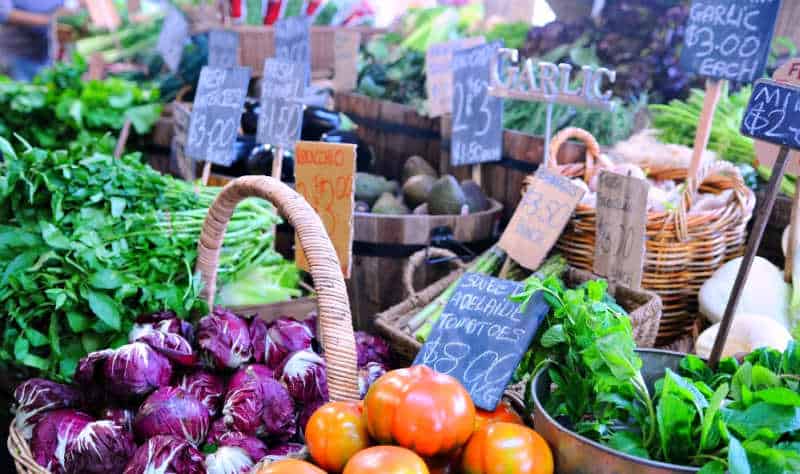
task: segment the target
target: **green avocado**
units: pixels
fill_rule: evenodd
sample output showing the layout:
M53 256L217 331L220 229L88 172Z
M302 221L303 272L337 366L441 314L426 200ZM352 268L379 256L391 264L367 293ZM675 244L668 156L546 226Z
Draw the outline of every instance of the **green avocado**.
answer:
M389 181L384 177L361 172L357 172L355 182L355 201L363 201L372 206L383 193L393 193L397 191L399 185L394 181Z
M410 212L409 208L405 206L402 200L387 192L382 194L372 207L372 213L377 214L387 214L391 215L400 214L409 214Z
M436 180L434 177L422 174L410 177L403 186L402 191L405 202L409 207L414 208L428 201L431 190Z
M435 182L431 190L428 200L428 210L431 215L456 215L461 214L462 209L467 201L463 191L456 178L451 175L445 175Z
M461 182L461 187L466 199L466 203L470 213L480 212L488 209L490 205L490 201L489 200L479 185L474 180L465 180Z
M437 178L438 174L434 168L423 158L415 155L408 158L403 165L402 176L402 182L404 183L414 176L421 175L428 175Z

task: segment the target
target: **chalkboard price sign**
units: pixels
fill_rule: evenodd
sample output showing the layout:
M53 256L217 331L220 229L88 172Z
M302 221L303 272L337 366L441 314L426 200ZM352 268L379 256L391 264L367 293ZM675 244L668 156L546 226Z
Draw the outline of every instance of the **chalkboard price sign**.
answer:
M303 106L301 102L307 80L307 70L304 64L297 62L275 59L266 59L264 66L261 95L261 105L258 124L257 137L259 143L265 143L280 147L291 148L300 137L302 125L303 111Z
M220 67L222 68L238 66L239 35L237 32L228 30L213 30L209 32L209 52L208 65L214 67Z
M693 0L685 36L685 43L681 58L681 64L684 69L706 77L749 83L762 76L770 48L775 23L782 0Z
M171 6L162 26L157 43L156 49L162 57L165 63L171 71L176 71L180 65L183 49L190 32L189 25L182 12Z
M228 166L233 162L235 155L234 146L237 136L250 74L249 68L240 67L230 68L217 68L205 66L201 71L191 115L190 124L185 151L190 158L200 161L207 161L217 165Z
M310 81L311 61L310 34L310 22L304 17L291 17L276 22L275 27L275 58L280 59L298 62L304 64L309 73L309 79Z
M541 294L537 292L523 313L521 304L509 300L509 296L520 292L524 284L475 273L465 273L428 339L415 359L414 364L424 364L439 372L453 376L464 385L478 408L491 411L495 409L505 388L549 309Z
M756 82L741 125L741 133L752 138L795 149L800 149L800 87L765 79Z
M502 157L502 145L503 129L502 125L503 99L489 95L488 87L490 82L490 65L501 45L500 41L492 43L454 52L452 61L453 73L453 117L451 147L451 163L455 166L500 161Z

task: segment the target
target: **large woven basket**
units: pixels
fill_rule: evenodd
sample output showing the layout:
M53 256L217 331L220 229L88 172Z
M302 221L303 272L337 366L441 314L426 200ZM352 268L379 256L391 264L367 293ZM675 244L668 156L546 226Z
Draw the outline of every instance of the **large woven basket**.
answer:
M304 198L283 183L270 177L256 176L247 176L236 179L223 188L209 209L199 240L196 268L204 283L204 295L210 307L213 307L218 260L227 226L237 204L248 197L259 197L271 202L296 230L299 242L305 252L315 287L319 317L319 333L326 363L329 393L331 400L359 400L355 343L347 294L345 284L336 253L319 217ZM48 474L47 470L36 464L25 439L12 422L8 442L9 453L13 456L18 473L33 474Z
M664 346L685 335L693 327L697 306L697 296L701 285L724 263L743 254L746 237L746 229L755 205L755 195L745 184L738 170L732 164L722 161L705 162L699 171L696 184L687 182L681 205L669 212L649 212L647 218L646 248L642 286L657 293L663 302L663 309L656 346ZM591 134L582 129L566 128L553 137L548 167L567 177L580 177L588 183L602 166L599 145ZM572 266L590 271L594 266L596 211L593 206L580 203L556 246ZM688 211L695 196L692 188L698 188L701 192L717 194L729 189L734 192L726 206L716 210L690 215ZM586 162L559 166L555 158L559 147L573 137L587 144ZM645 168L651 179L687 181L687 169L650 163Z
M452 252L444 249L433 248L419 251L410 257L404 273L403 283L410 296L402 302L377 315L375 325L379 332L389 340L393 353L400 359L408 362L412 361L422 346L407 327L409 320L428 304L434 300L466 271L466 266L461 263ZM608 291L627 312L631 318L636 346L649 348L654 346L661 316L661 302L658 296L652 292L641 290L634 290L609 283ZM428 255L451 259L459 267L447 276L418 292L412 286L414 272L425 260ZM597 277L589 272L570 267L563 277L565 285L572 288Z

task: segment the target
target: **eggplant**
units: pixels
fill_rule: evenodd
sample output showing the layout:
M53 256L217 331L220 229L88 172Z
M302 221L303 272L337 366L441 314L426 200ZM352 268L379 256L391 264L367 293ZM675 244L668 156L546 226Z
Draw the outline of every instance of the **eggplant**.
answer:
M247 175L264 175L271 176L274 147L267 144L263 144L255 147L247 158L245 166ZM294 182L294 155L290 152L284 152L281 176L281 182L288 183Z
M241 126L245 135L254 135L257 133L258 117L260 106L258 100L250 98L246 98L244 105L244 111L241 118Z
M347 143L357 145L356 151L357 155L356 167L358 172L371 172L374 164L374 155L371 146L363 140L353 131L335 130L324 134L319 141L330 143Z
M303 124L301 134L301 139L307 141L320 141L323 135L336 129L341 125L341 119L339 113L321 107L313 106L305 106L303 113Z

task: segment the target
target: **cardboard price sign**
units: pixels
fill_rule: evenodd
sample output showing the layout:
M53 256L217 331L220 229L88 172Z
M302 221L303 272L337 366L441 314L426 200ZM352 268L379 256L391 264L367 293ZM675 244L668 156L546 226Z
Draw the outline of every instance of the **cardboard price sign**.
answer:
M209 32L209 42L208 65L214 67L228 68L238 66L239 36L238 32L229 30L213 30Z
M280 59L303 63L308 70L310 81L311 61L310 32L310 22L304 17L289 17L275 23L275 58Z
M685 34L685 43L681 56L681 65L683 69L707 77L749 83L762 76L769 52L774 28L781 0L693 0Z
M182 12L171 6L162 26L157 43L156 49L163 58L165 63L172 72L176 71L180 65L183 49L190 32L189 25Z
M522 291L523 284L475 273L464 274L427 340L416 357L413 365L424 364L439 372L455 377L465 386L476 406L484 410L493 411L502 397L503 392L549 309L540 292L535 294L523 313L521 304L509 300L509 296Z
M800 87L765 79L756 82L741 125L741 133L745 136L794 149L800 149Z
M304 63L275 59L266 59L264 66L261 95L261 105L258 122L257 137L259 143L265 143L280 147L291 147L300 137L302 127L303 111L303 106L300 100L303 96L308 72Z
M635 289L640 287L642 278L647 218L647 201L649 186L644 180L604 171L599 176L597 203L597 221L594 266L594 273L607 277L610 281L622 283L624 286Z
M99 27L114 31L120 27L121 21L117 10L112 0L87 0L86 3L90 18L93 24Z
M453 68L452 61L454 52L480 45L485 43L485 39L481 37L473 37L464 39L435 44L427 50L425 62L426 74L426 87L428 98L428 111L431 116L435 117L452 112L453 100Z
M452 107L453 113L451 147L451 164L455 166L500 161L502 156L503 125L502 127L503 105L502 99L490 95L488 90L490 79L490 65L500 47L499 41L493 43L453 52L453 92Z
M360 32L350 31L342 28L338 28L335 33L335 39L334 52L335 58L333 83L335 91L349 91L356 88L358 76L357 65L357 61L361 38Z
M311 205L320 216L336 251L345 278L349 278L351 270L353 229L354 191L354 182L356 155L356 144L334 144L299 141L295 148L295 177L296 189ZM296 261L299 268L309 270L308 263L300 245L296 245Z
M534 176L498 244L513 259L525 268L533 271L537 270L569 220L575 208L583 196L585 191L571 183L568 179L553 173L541 167Z
M249 68L240 67L232 68L217 68L205 66L201 71L194 103L192 109L185 151L186 155L195 160L205 161L224 166L229 166L235 158L234 146L237 136L250 76Z

